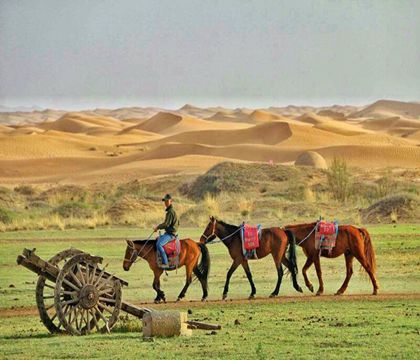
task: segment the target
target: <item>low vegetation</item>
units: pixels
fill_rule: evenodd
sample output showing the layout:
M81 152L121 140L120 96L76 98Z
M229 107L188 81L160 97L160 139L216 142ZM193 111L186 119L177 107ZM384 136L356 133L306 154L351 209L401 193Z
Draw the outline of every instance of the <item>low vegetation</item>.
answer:
M105 183L87 186L63 185L48 188L23 184L12 189L0 187L0 231L19 230L111 227L123 225L149 228L161 220L163 214L161 195L168 192L174 195L182 226L203 226L210 215L217 215L228 221L235 223L246 221L267 225L288 223L300 221L312 221L320 216L337 219L342 223L372 223L412 222L419 218L419 170L406 170L390 169L367 171L348 167L343 159L335 159L327 170L256 163L220 163L202 175L195 178L181 175L116 184Z

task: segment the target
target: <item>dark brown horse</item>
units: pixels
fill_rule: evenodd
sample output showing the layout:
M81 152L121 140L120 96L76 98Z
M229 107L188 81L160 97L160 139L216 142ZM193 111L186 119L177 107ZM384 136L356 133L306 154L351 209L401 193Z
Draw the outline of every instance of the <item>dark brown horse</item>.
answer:
M319 288L316 295L321 295L324 291L324 287L320 262L320 256L331 258L335 258L344 254L346 265L346 277L341 287L335 294L340 295L346 291L348 284L353 273L353 269L352 265L354 257L358 260L370 277L373 287L373 295L376 295L379 287L376 277L376 263L375 254L371 239L367 230L350 225L343 225L339 226L338 233L335 246L330 253L326 250L321 250L315 248L315 229L317 222L312 223L285 226L285 228L293 232L296 238L297 244L302 247L303 251L307 258L306 262L302 268L302 272L306 286L312 292L314 291L313 286L307 276L307 270L314 262L319 284Z
M256 251L258 259L264 258L271 253L277 270L278 278L276 286L270 297L278 296L282 280L283 274L282 262L290 271L292 278L293 286L298 292L303 292L297 281L297 267L294 236L292 232L276 227L262 229L260 244ZM240 227L224 223L224 222L211 217L210 221L200 239L200 243L208 243L218 237L228 249L233 262L227 274L223 294L223 300L227 297L230 279L232 275L239 265L242 265L251 286L251 293L249 299L255 298L256 290L248 263L248 260L244 257L242 247L242 242L240 234ZM286 256L286 250L289 245L288 258Z
M204 244L198 243L190 239L182 239L180 243L179 267L185 266L186 270L186 283L178 296L178 301L185 297L186 292L192 281L192 274L194 273L200 282L203 290L202 301L205 301L208 295L208 277L210 265L210 259L208 249ZM134 241L128 240L123 265L124 270L127 272L138 257L146 260L154 273L153 288L157 293L155 300L156 303L163 301L166 302L165 294L160 288L160 278L164 270L159 267L157 261L157 256L156 241L150 240L138 240ZM201 262L198 261L201 253Z

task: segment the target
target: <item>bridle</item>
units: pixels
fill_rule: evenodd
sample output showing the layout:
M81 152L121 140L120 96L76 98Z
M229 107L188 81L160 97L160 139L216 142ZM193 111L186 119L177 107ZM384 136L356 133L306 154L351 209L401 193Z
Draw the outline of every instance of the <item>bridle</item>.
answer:
M130 265L130 266L135 263L139 260L138 258L140 254L148 243L151 238L152 234L153 236L153 231L146 240L146 242L145 242L140 250L137 250L133 241L129 240L131 241L127 242L128 247L132 250L132 253L129 259L125 257L124 260L125 261L129 261ZM142 256L144 257L151 251L152 247Z
M205 238L205 244L215 239L217 236L215 231L216 231L217 220L215 218L212 222L213 227L212 228L212 233L208 236L203 232L204 233L200 236Z

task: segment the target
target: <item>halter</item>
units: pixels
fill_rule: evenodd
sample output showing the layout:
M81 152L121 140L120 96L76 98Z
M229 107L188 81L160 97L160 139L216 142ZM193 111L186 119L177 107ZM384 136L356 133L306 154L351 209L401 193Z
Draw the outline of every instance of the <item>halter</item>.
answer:
M215 234L217 220L215 219L213 223L213 228L212 233L208 236L207 236L203 233L202 235L205 239L205 244L214 244L219 242L223 242L227 239L230 238L237 233L242 229L242 226L239 226L237 230L236 230L230 234L216 241L212 241L213 239L217 237L216 232ZM213 236L214 236L210 241L209 239ZM210 243L211 240L212 242Z
M212 240L216 238L217 237L216 232L215 234L217 221L215 218L213 222L212 220L213 227L212 228L212 232L208 237L203 231L202 237L206 238L205 239L205 243L207 243ZM213 236L213 237L210 241L209 239Z
M128 247L133 250L131 255L129 259L125 257L124 260L124 261L128 261L130 262L130 266L138 261L138 257L148 243L150 239L153 234L153 231L146 240L141 249L138 251L135 246L133 241L130 242L134 245L132 245L129 243L127 243ZM145 256L150 252L152 248L151 248L143 255Z

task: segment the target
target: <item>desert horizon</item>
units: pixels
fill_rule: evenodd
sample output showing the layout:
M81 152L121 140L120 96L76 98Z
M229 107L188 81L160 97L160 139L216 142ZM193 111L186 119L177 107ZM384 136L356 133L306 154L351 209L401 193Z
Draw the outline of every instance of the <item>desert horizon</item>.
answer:
M88 110L73 112L46 109L29 112L0 112L0 182L5 185L55 183L74 183L87 184L101 182L105 177L108 182L121 182L175 174L201 174L222 161L256 162L289 165L294 165L300 156L308 152L315 152L319 156L316 161L310 159L296 164L324 168L335 158L344 158L350 166L362 168L418 168L420 163L420 103L387 100L378 101L362 107L333 105L329 107L288 106L259 109L238 108L230 109L221 107L201 108L188 104L176 110L146 107Z

